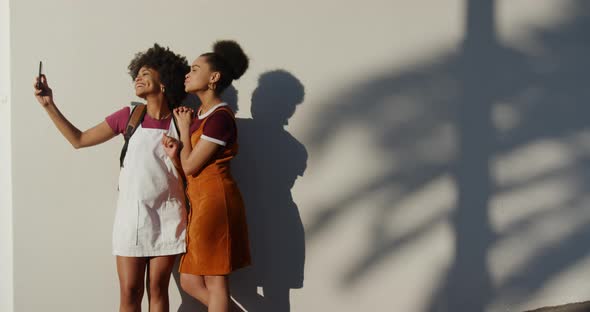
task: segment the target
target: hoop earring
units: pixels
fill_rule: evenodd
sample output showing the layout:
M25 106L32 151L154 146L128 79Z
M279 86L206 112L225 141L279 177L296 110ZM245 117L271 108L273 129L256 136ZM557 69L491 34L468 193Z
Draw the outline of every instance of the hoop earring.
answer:
M216 84L212 83L210 83L209 85L208 83L208 88L211 90L215 91L216 87Z

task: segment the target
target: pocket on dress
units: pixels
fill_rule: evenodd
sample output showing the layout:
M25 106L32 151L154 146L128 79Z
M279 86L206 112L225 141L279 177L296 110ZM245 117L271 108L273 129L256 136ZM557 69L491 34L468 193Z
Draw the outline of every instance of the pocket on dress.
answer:
M162 228L161 229L162 237L165 242L170 243L184 242L186 233L187 217L186 209L183 202L177 199L170 199L165 202L165 206L161 213L160 218Z
M113 231L113 243L117 250L131 246L136 246L138 243L138 229L139 207L138 201L129 199L119 198L118 201Z

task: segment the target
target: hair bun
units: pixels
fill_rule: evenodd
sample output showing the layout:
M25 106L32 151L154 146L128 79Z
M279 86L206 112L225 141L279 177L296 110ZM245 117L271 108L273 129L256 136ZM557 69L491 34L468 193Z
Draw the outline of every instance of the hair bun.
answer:
M239 79L244 73L247 69L249 64L249 60L238 43L232 40L222 40L214 43L213 48L213 52L221 57L227 64L230 68L232 73L232 79Z

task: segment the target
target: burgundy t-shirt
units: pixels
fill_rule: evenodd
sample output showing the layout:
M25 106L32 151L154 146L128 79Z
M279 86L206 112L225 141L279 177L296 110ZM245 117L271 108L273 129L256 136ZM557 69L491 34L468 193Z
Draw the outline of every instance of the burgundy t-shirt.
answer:
M235 133L233 120L227 113L216 111L211 114L203 130L202 138L224 146L229 145L235 140ZM131 111L131 107L124 107L104 119L116 135L123 133L130 117ZM169 129L172 116L161 120L153 119L146 113L141 125L145 128L162 129L167 130ZM198 129L201 124L202 120L196 117L191 124L190 131L191 134Z
M191 127L191 134L198 129L201 124L206 117L209 116L204 126L202 136L200 138L223 146L229 146L235 141L236 133L234 120L228 113L220 110L217 110L201 116L202 120L198 117L194 118Z
M131 111L131 107L123 107L123 108L113 113L104 119L116 135L121 134L125 131L125 128L130 117ZM159 120L151 118L148 114L145 114L144 118L141 124L144 128L162 129L167 130L169 129L171 120L171 116L167 118Z

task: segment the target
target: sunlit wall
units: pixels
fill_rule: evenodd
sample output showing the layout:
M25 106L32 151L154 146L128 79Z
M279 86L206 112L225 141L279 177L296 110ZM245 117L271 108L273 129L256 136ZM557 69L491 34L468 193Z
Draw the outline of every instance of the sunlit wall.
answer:
M586 250L590 237L589 183L590 131L586 125L590 94L586 87L590 47L586 32L590 24L590 5L583 0L463 0L439 1L413 0L329 1L48 1L10 0L11 80L12 207L14 234L14 311L114 311L118 305L118 286L114 258L110 253L121 137L99 146L75 151L57 131L31 93L39 59L43 61L58 107L78 128L88 128L136 98L126 68L134 54L158 42L191 59L210 49L213 40L237 39L251 58L251 67L227 97L237 110L241 153L233 167L246 201L255 265L232 276L232 296L248 311L515 311L588 299L584 277L590 274L590 258ZM170 286L172 311L203 308L180 292L174 278Z

